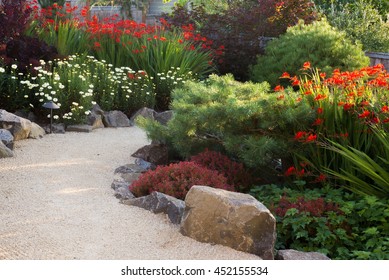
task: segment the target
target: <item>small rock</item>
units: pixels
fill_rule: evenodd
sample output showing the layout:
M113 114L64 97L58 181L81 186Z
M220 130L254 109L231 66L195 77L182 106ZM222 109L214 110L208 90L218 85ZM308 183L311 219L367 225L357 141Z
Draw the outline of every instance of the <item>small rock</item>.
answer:
M37 139L42 138L45 134L45 130L37 124L33 122L32 122L31 126L31 130L29 135L28 138Z
M155 120L155 117L157 114L155 110L145 107L144 107L140 109L130 118L130 121L131 125L135 125L136 119L137 117L141 116L148 119Z
M115 169L114 173L116 174L119 173L123 174L124 173L142 173L148 170L139 165L135 164L127 164L122 166L121 166Z
M142 173L121 173L120 176L127 184L128 182L128 185L132 185L130 184L135 181L139 178Z
M105 127L102 120L102 116L100 115L94 114L96 113L91 113L91 114L87 116L87 125L88 125L92 126L92 129L96 129L103 128Z
M129 186L129 184L127 182L119 180L114 180L111 185L111 188L115 190L116 192L119 188L123 187L128 188Z
M54 123L52 126L52 133L57 134L64 134L65 132L65 125L62 123ZM43 128L48 135L50 132L50 124L43 126Z
M167 111L166 111L159 113L157 113L155 117L155 120L163 125L167 125L168 122L172 119L173 115L173 111L171 110Z
M174 223L180 223L182 215L184 211L185 203L174 197L166 195L162 193L158 192L154 192L150 194L150 195L132 199L125 200L121 203L128 205L135 206L151 211L156 214L161 213L168 214L169 219Z
M119 187L115 192L115 197L122 200L126 200L135 198L135 197L129 190L128 186L126 187Z
M331 259L321 253L315 252L303 252L295 250L290 249L288 250L279 250L275 258L277 260L329 260Z
M66 127L66 131L71 132L83 132L88 133L92 132L93 128L92 126L88 125L69 125Z
M143 147L139 149L133 154L131 155L134 157L139 158L156 165L163 165L168 164L169 161L168 150L167 146L162 144L151 144Z
M123 112L115 110L115 111L104 112L103 117L103 122L106 128L107 127L130 127L130 121L126 115Z
M14 157L13 156L13 154L12 150L11 150L7 147L5 145L1 140L0 142L0 158Z
M144 160L140 158L136 158L135 160L135 164L136 164L142 167L143 169L148 170L152 169L152 170L156 168L155 164L153 164Z
M11 150L13 150L14 144L14 138L13 136L8 130L4 129L0 129L0 140L5 146Z

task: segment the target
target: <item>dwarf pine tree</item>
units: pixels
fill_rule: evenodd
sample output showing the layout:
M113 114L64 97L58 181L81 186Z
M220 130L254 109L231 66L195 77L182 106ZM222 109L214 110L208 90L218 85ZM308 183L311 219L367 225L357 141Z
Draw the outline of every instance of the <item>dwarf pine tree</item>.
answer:
M154 121L146 119L138 119L138 123L146 130L149 138L165 143L178 153L181 157L186 158L201 152L206 148L226 153L233 158L242 162L247 166L253 168L262 168L268 166L271 161L275 159L289 157L294 147L293 136L295 131L306 126L314 120L315 113L308 104L296 101L298 94L291 90L287 93L297 97L281 99L279 94L271 92L268 83L257 84L249 82L243 83L235 81L231 75L222 76L212 75L206 82L187 82L185 86L174 91L172 106L174 113L173 117L166 126L161 125Z

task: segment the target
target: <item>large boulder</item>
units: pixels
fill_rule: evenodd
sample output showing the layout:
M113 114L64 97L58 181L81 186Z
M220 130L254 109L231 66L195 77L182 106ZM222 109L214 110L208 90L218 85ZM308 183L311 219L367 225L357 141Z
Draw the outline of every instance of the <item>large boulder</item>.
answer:
M169 155L167 146L162 144L151 144L143 147L137 150L136 152L132 154L133 157L142 159L143 160L156 165L163 165L168 163L169 161Z
M13 155L13 154L12 150L5 146L5 145L1 140L0 143L0 158L12 157Z
M11 150L13 150L14 142L14 138L13 136L8 130L4 129L0 129L0 140L5 146Z
M180 224L185 207L185 202L174 197L158 192L153 192L149 195L137 198L125 200L121 203L128 205L135 206L151 211L156 214L163 213L167 214L170 220L174 224Z
M130 121L128 118L123 112L115 110L115 111L104 112L103 115L103 122L105 127L128 127L132 125L130 125Z
M2 109L0 109L0 128L6 129L10 131L14 138L14 141L25 139L27 139L30 133L32 124L29 120L19 117L6 111Z
M286 250L279 250L275 258L277 260L330 260L330 258L329 258L323 254L316 252L303 252L290 249Z
M186 206L181 225L181 233L198 241L203 242L219 244L230 247L237 250L257 255L266 260L274 259L274 247L276 239L276 221L274 217L267 208L253 197L247 194L232 192L205 186L193 186L189 191L185 200Z

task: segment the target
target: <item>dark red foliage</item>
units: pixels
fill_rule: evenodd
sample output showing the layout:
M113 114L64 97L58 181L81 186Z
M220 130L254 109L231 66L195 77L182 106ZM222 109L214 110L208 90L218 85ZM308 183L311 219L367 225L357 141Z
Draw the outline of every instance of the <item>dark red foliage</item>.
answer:
M228 185L227 180L224 176L213 170L208 169L193 162L181 162L179 163L171 164L167 166L158 166L155 170L151 170L141 175L138 180L137 180L130 185L130 191L137 197L144 196L156 191L181 199L184 199L190 188L194 185L203 185L233 191L235 190L232 186Z
M209 169L214 170L218 172L227 178L228 184L234 186L239 189L243 189L251 186L254 180L249 172L245 168L243 164L232 160L228 157L220 153L221 152L209 151L207 148L205 151L195 156L192 156L190 160L196 163Z
M38 39L24 36L17 36L19 37L10 39L6 45L4 53L0 55L4 60L5 64L12 64L16 63L21 71L25 69L30 68L30 65L39 66L39 60L43 60L48 61L59 57L56 48L48 45L44 42Z
M2 0L0 4L0 44L8 42L11 38L16 38L22 34L23 34L29 23L31 18L32 7L29 4L33 1L23 0Z
M322 198L307 200L303 197L298 197L296 202L292 202L284 195L280 200L278 206L274 211L277 216L284 217L286 213L289 209L293 208L297 209L300 213L303 212L308 213L313 216L318 217L322 217L327 215L327 212L335 212L339 214L344 214L335 203L327 202Z
M214 14L208 14L202 6L196 6L189 10L182 6L176 6L172 15L164 15L165 20L173 26L182 27L180 26L191 24L195 26L199 22L202 24L196 27L202 35L214 41L212 47L218 47L223 46L224 55L216 62L220 74L232 73L237 80L243 81L248 80L248 71L249 65L253 64L256 60L257 55L263 54L265 44L269 37L276 37L285 32L288 27L296 24L299 19L303 19L307 24L317 18L314 12L312 3L308 0L287 0L283 1L275 0L261 0L257 1L248 1L246 5L236 4L231 4L225 12Z

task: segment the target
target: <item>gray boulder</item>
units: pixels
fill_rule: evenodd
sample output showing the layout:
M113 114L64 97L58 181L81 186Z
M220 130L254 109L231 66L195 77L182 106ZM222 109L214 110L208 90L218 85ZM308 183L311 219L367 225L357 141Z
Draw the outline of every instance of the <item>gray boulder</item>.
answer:
M166 111L159 113L157 113L155 117L155 120L163 125L167 125L167 124L171 119L173 116L173 111L171 110L167 111Z
M279 250L275 258L277 260L330 260L330 258L329 258L323 254L316 252L303 252L290 249L286 250Z
M276 221L274 217L267 208L253 197L247 194L233 192L212 188L205 186L193 186L189 191L185 200L186 206L181 225L181 233L198 241L223 245L241 251L257 255L266 260L274 259L274 247L276 239Z
M13 150L14 144L14 138L13 136L8 130L4 129L0 129L0 140L5 146L11 150Z
M52 133L59 134L64 134L65 132L65 125L62 123L54 123L52 126ZM48 135L50 132L50 124L43 126L43 128Z
M5 145L1 140L0 143L0 158L2 158L13 157L13 153L12 150L5 146Z
M92 129L104 128L103 118L104 112L98 104L96 104L92 106L91 113L90 113L87 118L87 122L86 124L91 126L94 128Z
M168 149L166 145L160 144L151 144L143 147L137 150L132 156L136 158L139 158L156 165L161 165L166 164L169 162L169 158Z
M185 205L184 201L183 201L171 196L169 196L159 192L154 192L149 195L137 198L122 201L122 203L127 205L139 207L153 212L157 214L159 213L163 213L167 214L171 222L178 225L181 221L182 215L184 211Z
M148 119L155 120L155 117L157 113L155 110L145 107L144 107L140 109L130 118L130 121L131 125L135 125L136 119L137 117L141 116Z
M29 120L19 117L6 111L2 109L0 109L0 128L6 129L10 131L14 138L14 141L22 140L23 139L27 139L30 133L32 124Z
M66 127L66 131L71 132L81 132L88 133L92 132L93 128L92 126L88 125L69 125Z
M42 127L37 124L33 122L31 124L31 129L28 138L37 139L41 138L45 135L45 131Z
M126 115L123 112L115 110L115 111L104 112L103 115L103 122L105 127L130 127L130 121Z

